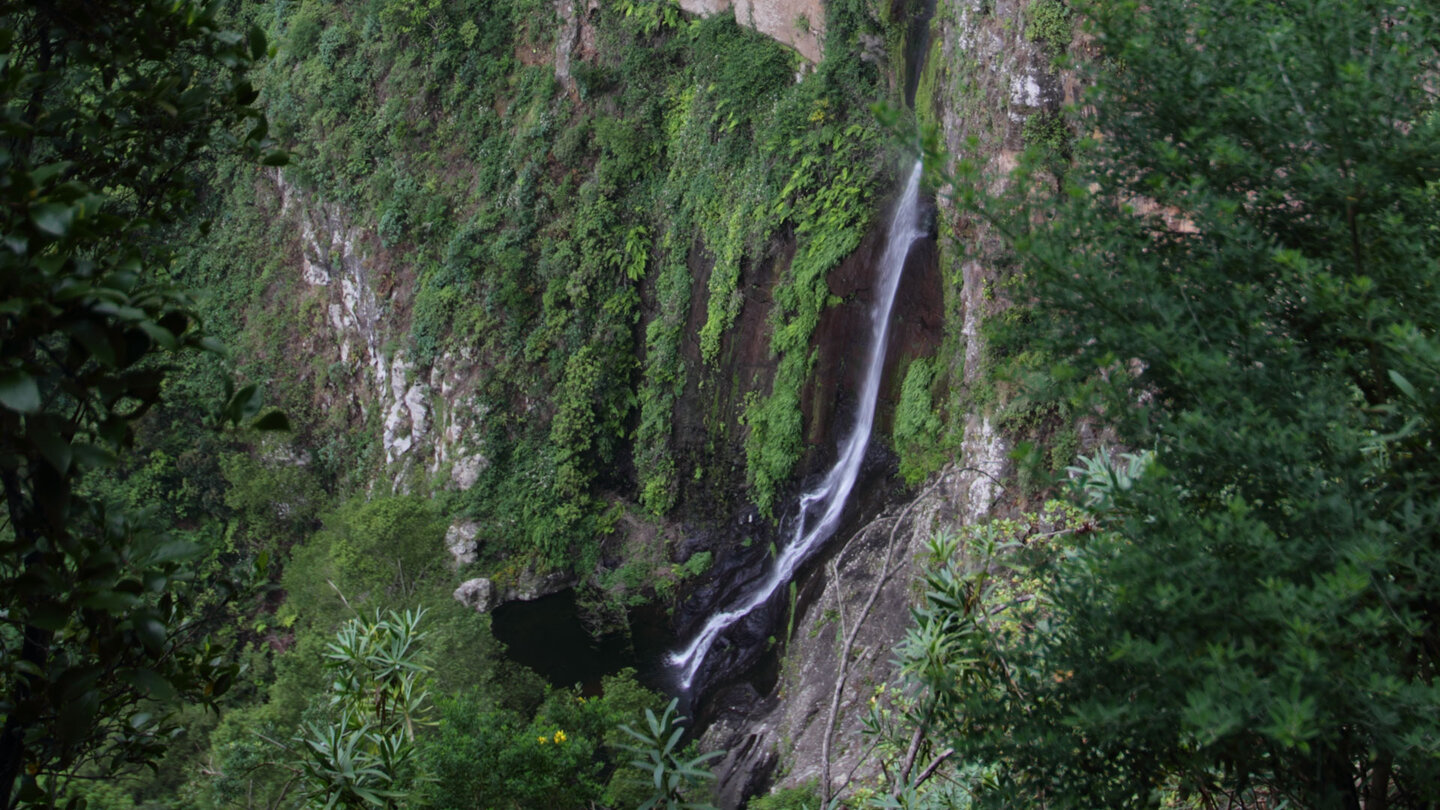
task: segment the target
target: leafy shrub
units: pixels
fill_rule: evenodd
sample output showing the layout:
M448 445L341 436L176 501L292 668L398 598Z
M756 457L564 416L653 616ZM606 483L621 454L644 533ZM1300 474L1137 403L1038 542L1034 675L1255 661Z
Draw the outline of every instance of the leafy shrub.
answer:
M304 60L316 49L322 33L323 23L313 9L307 8L294 16L289 22L285 44L288 51L293 58Z
M427 779L420 767L415 730L428 724L431 711L429 666L423 661L422 644L426 634L419 629L425 610L415 611L376 613L374 619L356 618L346 623L326 649L326 668L333 676L330 694L325 702L326 720L305 722L301 735L283 749L298 758L304 793L312 802L350 808L405 806L407 798Z
M1062 177L1068 168L1072 153L1072 136L1062 117L1058 113L1038 112L1027 116L1022 127L1022 138L1036 165L1048 171L1057 177Z
M620 730L630 736L635 744L628 744L620 747L640 757L630 764L641 772L652 786L648 799L639 806L639 810L655 810L662 808L702 808L707 806L692 800L694 794L715 777L704 765L711 760L724 756L725 751L713 751L696 757L693 750L682 749L679 744L685 730L680 725L686 718L677 715L678 698L672 700L659 717L649 708L645 709L646 725L637 730L627 725L621 725Z
M1055 113L1039 112L1028 116L1022 126L1022 137L1025 144L1043 151L1046 155L1063 156L1069 154L1070 142L1070 134L1061 117Z
M1062 52L1068 47L1072 37L1069 7L1061 0L1032 0L1025 10L1025 35L1027 40L1043 42L1057 53Z
M892 433L895 451L900 455L900 473L910 485L917 483L937 467L943 457L938 446L941 419L932 408L931 388L936 376L934 365L929 359L921 358L912 362L903 381L900 400L896 409Z
M1074 551L1029 565L1046 598L986 603L982 589L933 584L935 671L916 673L929 683L943 730L931 745L954 744L957 761L980 767L960 776L976 807L1148 807L1164 801L1157 788L1191 801L1257 806L1280 797L1304 807L1425 807L1440 790L1430 742L1438 737L1433 628L1439 593L1434 572L1440 513L1431 494L1440 482L1430 449L1440 442L1440 392L1434 384L1440 299L1433 295L1440 250L1434 227L1440 134L1432 83L1437 25L1436 9L1398 2L1216 5L1158 0L1144 7L1089 2L1086 16L1096 30L1095 106L1085 125L1095 133L1063 186L1048 190L1021 175L1004 201L974 192L972 213L1002 220L1022 266L1011 297L1031 303L1032 316L1006 338L1058 358L1063 393L1139 457L1082 460L1083 501L1095 513ZM974 573L997 570L975 555ZM1007 629L996 612L1016 614Z
M637 806L648 795L622 776L619 722L659 703L659 696L636 683L634 670L628 669L602 679L601 697L582 697L568 689L551 692L540 706L527 709L498 706L484 691L472 689L438 701L440 720L438 731L423 743L423 758L437 778L423 806L457 810L474 808L591 807L601 804L620 808Z

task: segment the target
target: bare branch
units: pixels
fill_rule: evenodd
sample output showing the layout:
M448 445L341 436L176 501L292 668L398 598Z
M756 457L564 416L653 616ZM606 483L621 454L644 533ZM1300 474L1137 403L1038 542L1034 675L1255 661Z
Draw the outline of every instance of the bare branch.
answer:
M838 569L832 561L832 571L835 578L837 612L841 623L842 648L829 710L822 738L822 783L821 790L822 806L829 804L831 797L830 766L831 762L831 741L833 737L841 699L846 682L850 651L857 639L859 631L874 605L882 588L894 572L891 565L895 549L895 540L899 529L915 506L927 497L946 479L942 476L938 478L923 492L908 504L893 521L887 541L886 555L880 572L866 602L847 634L844 628L844 613ZM858 538L862 542L878 520L864 528Z

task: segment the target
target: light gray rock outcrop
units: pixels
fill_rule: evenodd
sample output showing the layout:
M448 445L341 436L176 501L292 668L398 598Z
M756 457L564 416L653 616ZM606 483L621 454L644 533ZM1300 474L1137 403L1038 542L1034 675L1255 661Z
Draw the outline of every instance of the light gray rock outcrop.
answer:
M476 361L466 348L431 359L427 367L420 367L401 349L392 348L395 338L406 333L410 324L393 316L390 303L407 295L392 266L386 264L374 233L355 224L352 216L338 204L319 202L289 182L278 169L271 175L281 198L281 214L296 221L300 232L300 275L313 295L323 297L331 347L322 349L342 372L332 395L356 404L362 416L378 411L387 477L394 490L409 491L415 475L430 473L440 483L463 491L473 486L490 463L477 437L489 410L472 392Z
M575 587L574 577L561 571L542 575L527 569L522 571L516 583L500 590L491 579L481 577L464 581L453 593L453 597L460 603L483 613L489 612L503 604L518 601L531 601Z
M489 612L496 605L494 587L491 580L482 577L468 580L462 583L453 593L454 598L460 603L481 613Z
M704 17L719 13L733 13L737 22L792 48L812 63L818 63L823 55L825 12L822 0L729 0L680 0L681 9Z
M478 549L477 537L479 530L479 524L471 521L465 521L450 525L445 537L445 545L453 559L454 566L458 568L476 562Z

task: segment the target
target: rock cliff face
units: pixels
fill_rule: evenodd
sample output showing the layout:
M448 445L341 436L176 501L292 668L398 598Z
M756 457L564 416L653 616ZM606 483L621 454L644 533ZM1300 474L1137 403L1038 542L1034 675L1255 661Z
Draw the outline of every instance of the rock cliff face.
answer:
M534 411L547 418L554 404L531 397L499 408L476 392L488 362L463 346L419 362L406 351L418 284L406 257L384 248L378 227L336 203L315 198L277 171L266 175L260 196L274 201L275 215L285 224L295 284L290 288L308 365L328 370L310 383L319 409L346 415L350 431L373 431L379 451L375 488L400 492L467 491L492 463L484 440L493 409L500 419L524 419ZM760 258L741 267L738 287L745 301L733 327L722 334L718 363L703 362L698 337L707 319L705 291L715 258L697 241L689 257L693 293L680 350L690 371L675 408L673 431L677 454L705 460L705 474L684 475L679 482L685 520L717 525L734 519L745 474L744 434L738 425L748 401L768 390L779 360L772 351L774 290L788 272L796 250L793 236L781 236ZM832 304L821 313L814 338L815 368L802 392L807 448L796 475L799 479L827 464L857 380L857 365L849 360L852 347L865 334L871 293L869 272L877 242L874 233L828 275ZM935 264L930 260L910 273L922 282L901 297L890 367L901 368L900 358L935 352L943 322ZM558 7L561 28L555 39L554 68L563 85L572 59L594 58L595 35L587 21L594 4L576 0ZM516 588L512 582L486 589L471 575L461 601L484 610L514 599L529 600L578 584L572 578L538 579L528 570L513 574L538 586ZM607 549L630 548L632 537L662 544L690 533L672 524L659 527L621 520ZM486 529L470 525L449 546L458 567L475 563ZM893 410L899 379L888 379L881 409ZM630 556L607 553L607 564L622 564ZM648 308L640 314L642 323L655 316ZM680 561L693 549L680 548Z
M953 463L932 478L920 494L861 527L806 585L805 604L795 624L774 693L762 696L745 684L719 696L722 714L706 733L707 746L729 751L720 764L722 807L738 807L774 773L778 788L828 782L833 795L873 785L878 772L873 740L861 734L874 701L899 688L894 669L894 651L910 621L909 611L916 596L909 584L916 580L927 540L935 532L983 519L995 507L1001 488L993 484L1006 473L1005 441L992 437L991 442L967 448L964 467Z
M312 335L311 346L333 356L332 373L349 381L326 392L327 407L356 408L363 423L374 409L378 414L386 477L394 489L407 492L411 474L437 475L449 487L465 491L489 462L475 440L487 411L475 397L464 394L465 383L473 371L473 357L445 354L426 370L417 370L401 350L386 347L405 324L397 322L395 300L405 300L404 278L380 258L379 241L373 232L354 223L339 205L317 203L292 186L278 170L272 178L281 202L280 215L292 221L299 233L300 273L311 297L323 303L329 334L325 339Z
M794 49L812 63L820 61L823 51L825 11L821 0L680 0L680 7L689 13L705 16L721 13L732 13L738 23L754 29Z
M902 689L891 659L908 625L918 562L932 533L979 522L1014 505L1004 485L1009 445L989 413L964 411L965 392L987 384L981 324L999 305L986 290L994 278L992 234L959 216L941 193L937 199L940 241L928 240L914 252L894 318L890 378L910 357L935 355L952 388L947 417L964 435L951 462L908 495L889 497L878 517L833 542L827 557L800 584L790 636L776 676L730 686L713 698L704 745L730 751L720 768L722 807L737 807L766 785L793 786L821 780L827 792L851 790L879 779L877 761L860 731L873 702ZM271 179L283 213L294 225L305 295L321 304L326 333L311 340L343 383L323 389L324 407L352 410L379 428L384 484L403 492L420 480L441 489L469 490L489 463L481 436L491 413L472 392L480 360L462 352L441 354L422 369L394 346L407 329L411 276L389 261L377 235L336 206L308 199L277 173ZM918 116L937 125L950 152L961 155L973 136L981 158L1003 171L1023 147L1026 119L1053 112L1078 95L1073 79L1054 70L1046 43L1027 35L1028 5L1022 0L958 0L942 4L930 27L929 47L915 97ZM769 347L771 290L790 260L794 244L779 244L740 278L746 304L720 355L728 359L681 395L675 414L677 441L705 442L710 420L733 420L746 394L775 374ZM809 455L801 473L819 468L831 452L858 365L849 359L867 312L872 237L828 277L836 305L826 309L815 332L815 372L803 398ZM824 9L820 0L681 0L682 9L695 14L727 14L791 47L812 63L822 58ZM570 69L596 47L586 22L594 2L559 0L553 58L557 79L576 93ZM484 579L469 579L455 596L483 611L506 599L529 599L575 583L559 581L503 587ZM447 541L458 567L474 561L478 530L473 524L455 527ZM695 336L704 320L704 301L695 295L684 351L699 367ZM900 380L886 380L876 436L888 428ZM714 462L743 472L743 454L739 446L705 449ZM709 269L703 249L692 250L692 287L703 291ZM874 515L885 494L876 492L866 508ZM976 250L957 250L956 233Z
M775 687L765 694L745 683L717 697L717 718L704 737L705 746L729 751L719 768L721 807L743 807L744 798L768 784L786 788L819 783L826 796L865 788L887 791L874 749L875 740L862 734L868 714L888 708L889 696L905 691L894 664L894 651L908 628L927 539L934 534L972 525L1015 508L1017 496L1006 489L1009 444L988 412L949 412L948 418L964 426L959 449L951 463L876 519L834 543L840 548L805 584ZM1029 4L1015 0L962 0L942 5L931 23L929 52L920 76L916 107L921 118L938 125L950 154L983 160L999 184L1025 145L1025 121L1033 115L1054 115L1062 104L1078 101L1079 88L1073 76L1054 69L1050 45L1027 30ZM995 281L996 238L984 227L961 217L941 192L937 200L942 234L963 234L968 251L948 239L939 244L946 334L939 361L949 367L950 386L960 389L950 405L970 401L964 393L988 382L981 324L1001 306L986 289Z

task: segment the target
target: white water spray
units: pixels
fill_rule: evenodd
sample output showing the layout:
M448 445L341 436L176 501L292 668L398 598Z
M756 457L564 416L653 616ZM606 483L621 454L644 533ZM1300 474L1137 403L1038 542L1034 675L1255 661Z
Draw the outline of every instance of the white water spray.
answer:
M923 165L917 160L888 228L886 247L878 269L879 293L872 308L870 349L854 429L841 447L838 459L817 488L801 496L793 534L779 554L770 573L730 608L713 615L686 649L671 654L666 661L681 672L681 687L687 689L718 635L765 602L792 577L796 568L837 530L846 501L857 478L870 438L887 347L889 317L906 257L913 242L923 234L919 228L919 184ZM818 520L810 523L812 507L819 514Z

